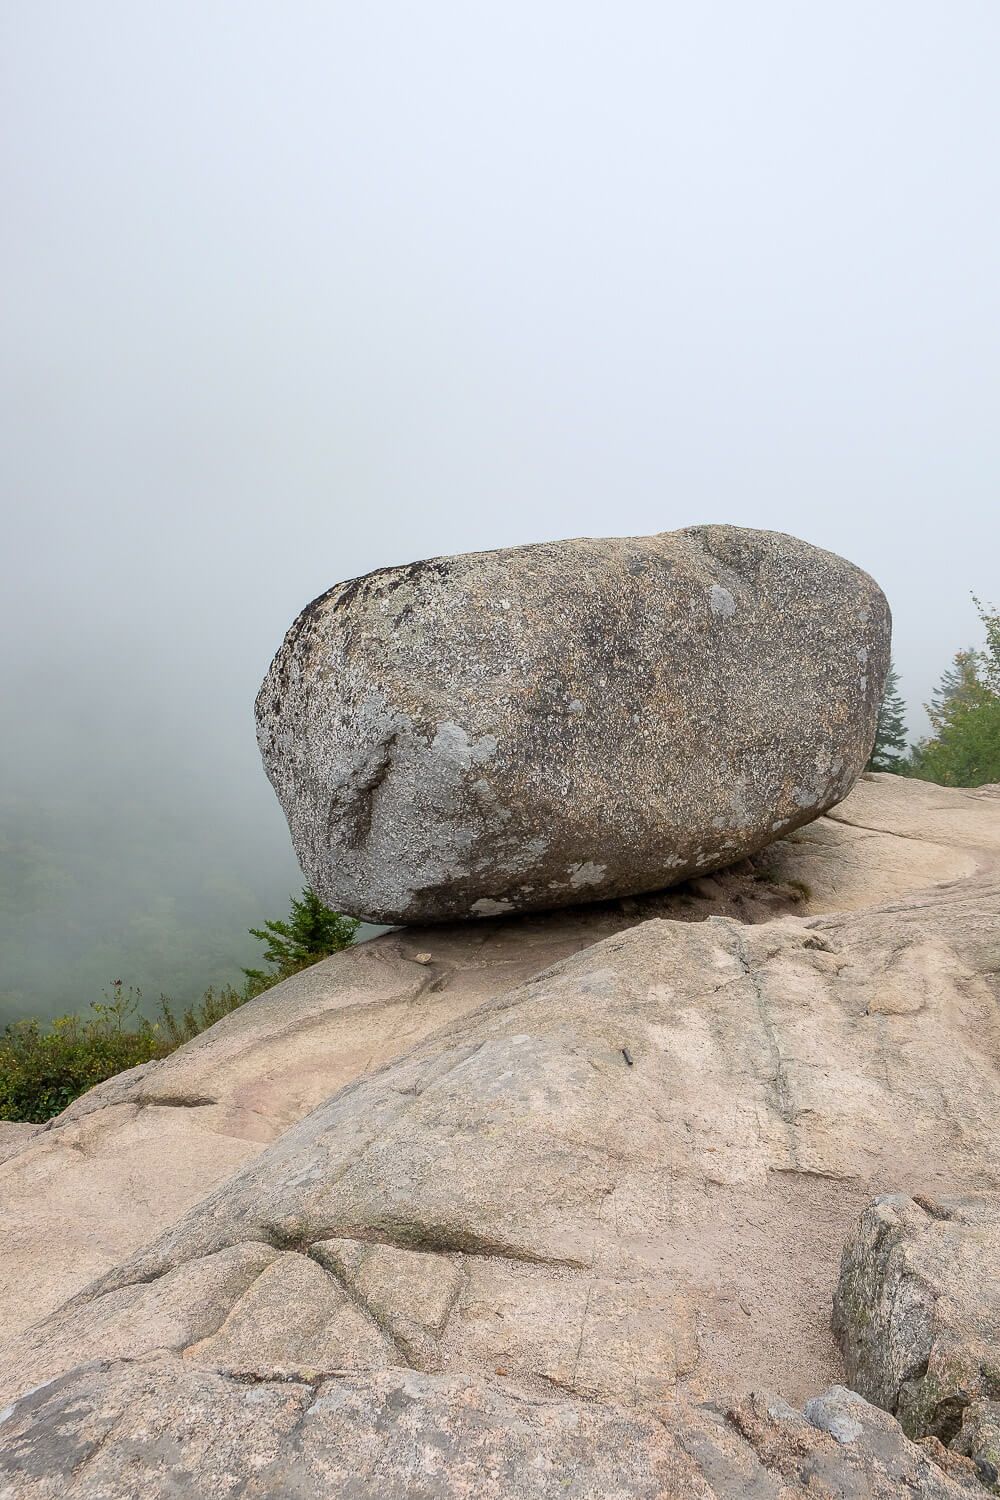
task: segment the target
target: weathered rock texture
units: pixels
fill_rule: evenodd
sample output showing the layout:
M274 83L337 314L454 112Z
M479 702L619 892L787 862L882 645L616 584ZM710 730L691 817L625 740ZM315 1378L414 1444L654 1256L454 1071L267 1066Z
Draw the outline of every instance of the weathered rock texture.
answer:
M977 1397L965 1408L961 1430L950 1445L952 1450L971 1459L975 1466L979 1479L994 1493L1000 1493L1000 1402Z
M1000 1194L934 1200L897 1194L883 1197L867 1209L845 1247L834 1307L834 1327L842 1345L849 1382L869 1399L898 1416L905 1430L914 1437L933 1436L948 1444L958 1435L969 1404L980 1402L973 1416L977 1430L996 1422L989 1403L1000 1398ZM965 1444L974 1452L971 1426Z
M843 1240L871 1195L897 1186L934 1195L1000 1185L1000 1008L997 1003L1000 883L977 880L851 915L781 919L749 928L722 917L695 924L647 920L583 950L436 1032L396 1061L341 1088L142 1250L7 1346L0 1355L0 1402L95 1357L141 1358L168 1347L192 1363L256 1378L308 1367L369 1370L399 1366L486 1376L501 1368L536 1395L558 1388L589 1399L650 1403L684 1390L703 1397L769 1388L796 1402L842 1374L827 1316Z
M805 906L802 885L777 883L748 866L728 869L712 879L651 897L527 917L389 933L323 961L263 994L166 1059L131 1070L92 1090L46 1127L11 1125L0 1143L0 1200L0 1341L50 1310L157 1233L286 1129L346 1083L385 1064L506 988L645 916L664 915L693 922L717 914L755 923ZM828 864L851 862L838 841L826 854ZM951 868L952 850L935 847L936 868ZM793 858L782 881L795 878Z
M162 1356L141 1364L105 1363L87 1366L21 1399L0 1418L0 1496L26 1500L343 1500L642 1500L895 1500L969 1500L972 1465L950 1477L888 1417L853 1393L836 1388L810 1402L804 1416L782 1402L753 1396L722 1411L677 1402L654 1413L559 1396L528 1397L509 1380L429 1375L395 1368L372 1376L314 1373L246 1383Z
M781 534L710 526L645 538L570 541L447 558L382 570L337 586L307 607L289 631L257 698L258 735L265 766L286 814L299 860L313 887L337 910L385 922L429 922L543 909L658 889L749 854L844 799L868 759L888 659L890 627L887 603L872 578L842 559Z

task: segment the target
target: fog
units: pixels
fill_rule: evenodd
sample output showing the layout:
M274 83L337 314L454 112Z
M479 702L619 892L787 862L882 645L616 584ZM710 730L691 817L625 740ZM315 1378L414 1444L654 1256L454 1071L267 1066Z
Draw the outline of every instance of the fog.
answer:
M4 0L0 7L0 238L3 522L0 1017L84 1006L110 978L183 995L224 979L256 951L245 926L282 910L300 878L253 740L252 699L269 659L298 608L336 580L418 557L579 534L642 534L707 521L787 530L857 561L881 582L895 611L895 652L914 735L926 727L920 708L953 653L979 634L969 592L997 598L1000 317L998 166L1000 11L994 3L690 3L307 3Z

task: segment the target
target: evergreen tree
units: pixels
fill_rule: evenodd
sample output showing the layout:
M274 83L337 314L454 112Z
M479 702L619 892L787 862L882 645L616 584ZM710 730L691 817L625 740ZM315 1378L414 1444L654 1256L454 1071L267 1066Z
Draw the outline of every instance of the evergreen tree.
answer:
M1000 613L995 606L987 608L975 595L971 595L986 634L986 648L978 656L982 682L993 695L1000 697Z
M1000 780L1000 611L987 608L973 596L986 633L986 650L959 651L927 708L934 732L932 737L921 742L912 753L911 773L919 778L957 787L973 787Z
M959 702L969 703L974 701L977 682L977 654L973 648L957 652L950 667L945 670L937 687L933 691L930 702L925 708L933 726L937 729L945 724L949 714Z
M299 898L292 898L289 920L266 920L262 928L249 930L252 935L265 943L264 961L270 966L271 974L261 969L243 969L252 987L265 988L350 945L360 922L336 913L324 905L312 890L306 886Z
M879 710L874 744L866 770L902 774L906 761L906 750L905 705L899 691L899 678L894 666L891 662Z

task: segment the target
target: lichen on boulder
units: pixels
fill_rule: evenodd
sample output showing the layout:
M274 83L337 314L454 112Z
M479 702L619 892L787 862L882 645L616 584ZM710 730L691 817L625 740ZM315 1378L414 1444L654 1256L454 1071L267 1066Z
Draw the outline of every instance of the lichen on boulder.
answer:
M934 1437L949 1445L960 1433L967 1407L1000 1397L1000 1359L996 1342L1000 1328L1000 1194L995 1192L944 1200L893 1194L880 1196L864 1213L845 1246L834 1306L833 1328L842 1348L849 1382L869 1400L897 1415L905 1431L914 1438ZM979 1407L979 1423L986 1432L988 1413Z

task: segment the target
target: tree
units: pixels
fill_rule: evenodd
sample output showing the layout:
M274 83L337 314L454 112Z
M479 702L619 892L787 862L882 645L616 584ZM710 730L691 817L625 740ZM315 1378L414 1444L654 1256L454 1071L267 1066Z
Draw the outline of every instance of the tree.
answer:
M949 786L972 787L1000 780L1000 613L973 597L987 636L985 650L959 651L927 708L934 733L914 748L910 774Z
M971 595L986 634L986 649L978 654L981 677L988 690L996 696L1000 698L1000 613L995 606L987 608L975 595Z
M253 988L264 989L329 955L345 948L353 942L359 922L336 913L324 905L312 890L306 886L298 899L292 896L289 920L266 920L262 928L249 930L252 935L266 944L264 960L272 972L259 969L243 969Z
M899 691L899 678L894 666L891 661L879 710L874 744L866 770L902 774L905 765L907 744L905 722L905 705Z
M945 670L937 687L933 691L930 702L925 708L933 726L938 729L946 722L948 715L959 702L969 703L974 701L977 681L977 654L972 647L956 653L950 667Z

